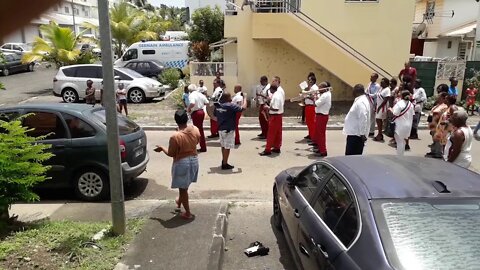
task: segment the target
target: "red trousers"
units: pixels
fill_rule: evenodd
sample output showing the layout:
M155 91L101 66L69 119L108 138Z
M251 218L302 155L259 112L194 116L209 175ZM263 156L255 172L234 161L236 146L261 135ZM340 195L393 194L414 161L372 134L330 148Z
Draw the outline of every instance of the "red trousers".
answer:
M217 121L210 119L210 127L211 135L218 135L218 126Z
M191 113L191 116L193 124L198 128L201 136L200 141L200 149L202 150L206 150L206 143L203 126L203 122L205 117L205 112L201 109Z
M326 131L327 123L330 115L316 114L315 125L316 134L315 135L316 142L318 146L319 152L323 154L327 153L326 144Z
M235 144L240 144L240 140L239 127L239 122L241 115L242 117L242 112L237 112L236 115L236 120L235 137Z
M264 104L261 104L259 108L259 121L261 129L261 134L266 137L268 133L268 125L267 112L264 110L265 106Z
M280 150L282 143L282 115L280 114L270 114L269 120L269 124L265 152L271 152L271 148Z
M308 128L308 134L311 140L312 139L313 140L315 136L315 117L316 119L315 112L315 106L313 105L305 105L305 121Z

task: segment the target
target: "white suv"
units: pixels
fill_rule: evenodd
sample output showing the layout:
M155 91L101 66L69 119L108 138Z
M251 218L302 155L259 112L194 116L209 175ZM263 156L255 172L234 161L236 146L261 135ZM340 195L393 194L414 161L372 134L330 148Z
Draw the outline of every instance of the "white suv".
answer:
M74 65L61 67L53 80L53 94L63 98L64 102L69 103L77 102L84 99L87 80L92 80L94 88L97 90L95 95L97 100L100 100L100 90L102 87L102 66L95 64L85 64L83 65ZM118 78L114 83L123 83L127 92L127 96L130 102L137 103L145 102L159 96L166 91L161 83L153 79L145 77L134 71L126 68L114 67L114 75Z

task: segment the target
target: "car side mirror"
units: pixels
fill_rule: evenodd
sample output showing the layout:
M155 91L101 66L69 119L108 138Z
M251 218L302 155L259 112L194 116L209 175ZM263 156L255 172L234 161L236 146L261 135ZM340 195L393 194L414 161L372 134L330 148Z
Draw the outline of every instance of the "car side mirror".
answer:
M118 76L114 76L114 80L120 80L120 76L116 75Z

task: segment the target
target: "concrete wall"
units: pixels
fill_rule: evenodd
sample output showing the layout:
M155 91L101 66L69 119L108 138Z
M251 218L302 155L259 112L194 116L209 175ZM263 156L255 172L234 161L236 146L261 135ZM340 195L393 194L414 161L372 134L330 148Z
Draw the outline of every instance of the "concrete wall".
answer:
M458 55L458 51L460 40L459 38L439 38L437 44L436 57L442 58L447 57L457 57ZM451 41L451 48L448 48L448 42Z

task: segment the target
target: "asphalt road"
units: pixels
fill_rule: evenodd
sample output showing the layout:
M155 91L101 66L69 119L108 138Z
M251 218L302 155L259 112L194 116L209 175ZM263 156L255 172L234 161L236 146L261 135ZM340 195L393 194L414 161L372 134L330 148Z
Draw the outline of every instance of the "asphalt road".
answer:
M25 72L13 74L6 76L0 76L0 80L5 86L7 90L0 90L0 106L13 104L37 98L40 96L52 96L53 78L57 72L55 68L46 68L43 66L36 66L35 72ZM58 98L54 99L58 101Z

